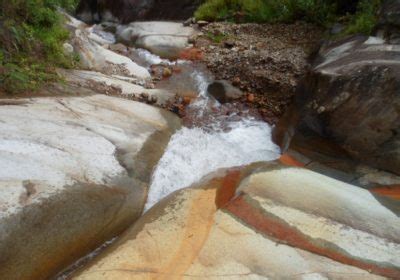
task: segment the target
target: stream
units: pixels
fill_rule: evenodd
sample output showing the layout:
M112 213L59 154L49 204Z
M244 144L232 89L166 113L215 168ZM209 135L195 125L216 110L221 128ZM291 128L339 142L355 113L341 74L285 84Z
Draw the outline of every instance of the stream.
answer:
M154 65L163 66L173 66L181 70L171 76L157 83L157 88L163 88L178 94L190 92L196 97L186 109L186 115L183 121L184 126L173 135L162 157L153 172L145 212L166 196L178 190L192 185L208 174L218 169L244 165L260 161L271 161L279 158L280 148L272 142L270 125L258 118L257 114L248 110L233 107L228 104L220 104L206 93L208 85L214 81L214 77L202 63L182 60L172 61L164 59L143 49L131 49L129 57L140 65L149 69ZM110 33L103 32L95 26L91 30L104 39L110 41L115 41Z
M178 190L192 185L208 174L221 168L225 168L244 165L260 161L271 161L280 157L280 148L272 142L271 135L272 128L269 124L258 119L256 115L242 111L234 110L227 105L220 104L207 94L207 87L214 79L204 66L195 62L183 61L172 62L158 57L144 50L136 50L136 56L142 65L148 67L154 64L162 64L166 66L176 64L182 71L159 85L180 92L193 87L197 97L186 109L186 115L183 128L176 132L172 137L163 155L153 173L147 201L145 211L170 194Z
M212 97L207 94L207 86L214 81L213 75L200 63L182 60L174 61L163 59L143 49L131 49L130 58L140 65L149 69L153 65L159 65L180 67L181 71L172 75L169 79L163 80L156 84L158 88L163 88L176 92L193 92L196 97L186 109L182 128L172 136L162 156L153 172L144 213L168 195L180 189L189 187L197 182L210 173L219 169L245 165L261 161L272 161L280 158L280 149L272 140L272 127L261 119L256 113L246 109L233 107L229 104L221 104ZM115 241L117 237L105 243L93 252L82 258L54 279L65 280L78 268L82 266L95 257ZM110 41L110 33L99 33L96 34Z

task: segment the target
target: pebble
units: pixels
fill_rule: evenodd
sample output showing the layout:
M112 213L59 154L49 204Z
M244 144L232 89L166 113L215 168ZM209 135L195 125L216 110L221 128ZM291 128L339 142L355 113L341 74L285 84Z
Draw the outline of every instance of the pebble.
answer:
M255 95L253 94L249 94L247 97L248 102L252 102L251 103L255 101Z
M163 70L163 73L162 74L164 78L168 78L168 77L172 76L172 70L169 68L165 67Z
M198 21L197 23L199 27L203 27L209 24L209 22L205 21Z

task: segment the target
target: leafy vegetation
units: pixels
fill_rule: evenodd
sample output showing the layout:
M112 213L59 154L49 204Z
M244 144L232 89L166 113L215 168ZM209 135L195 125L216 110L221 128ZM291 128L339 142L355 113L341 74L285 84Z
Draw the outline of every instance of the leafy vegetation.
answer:
M341 0L207 0L196 12L195 17L200 20L216 21L253 22L265 22L269 23L280 22L290 23L299 20L303 20L312 23L324 26L328 26L340 17L346 19L351 23L345 33L370 33L377 20L377 12L381 0L371 0L349 1ZM351 11L351 6L357 6L357 12L353 15L346 15L345 13Z
M68 67L72 65L73 60L64 54L62 44L67 40L69 35L68 31L63 28L63 17L57 12L57 8L60 7L70 10L74 8L77 0L8 0L0 2L0 89L8 93L14 93L36 89L45 82L56 79L54 72L54 67Z
M379 8L382 0L363 0L359 2L357 11L354 16L350 18L350 23L347 28L345 32L348 34L360 33L367 34L371 34L373 29L377 22L377 11Z

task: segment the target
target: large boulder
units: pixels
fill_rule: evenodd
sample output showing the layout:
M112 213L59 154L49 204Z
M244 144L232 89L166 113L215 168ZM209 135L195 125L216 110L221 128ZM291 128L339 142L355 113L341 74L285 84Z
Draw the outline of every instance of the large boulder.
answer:
M368 191L332 179L304 169L284 166L274 163L262 163L243 168L219 172L192 187L174 193L155 206L147 213L114 244L88 266L74 275L72 279L86 280L117 279L145 279L159 276L168 279L188 278L213 279L353 279L383 279L387 277L395 279L400 278L400 220L397 209L384 205Z
M112 1L98 0L81 0L77 8L76 14L78 18L88 23L104 21L113 21L123 23L128 23L140 20L185 20L192 16L197 7L204 1L202 0L116 0Z
M189 46L189 39L195 32L193 28L189 27L184 27L181 23L169 22L159 22L153 21L151 22L137 22L124 26L119 27L117 31L117 40L126 44L145 49L155 54L165 58L178 58L182 50Z
M103 95L93 95L82 97L49 97L12 100L0 99L0 278L10 280L46 279L64 268L71 263L118 234L134 222L141 214L145 201L150 175L175 129L179 127L181 121L169 112L140 103Z
M400 45L385 44L380 38L372 37L355 36L323 46L313 68L304 82L304 86L297 96L297 100L293 110L289 113L299 120L294 136L300 135L304 138L313 134L335 143L354 159L378 168L395 173L400 175L400 58ZM287 143L293 135L289 135L292 131L287 127L296 122L287 118L282 121L277 130L280 139Z

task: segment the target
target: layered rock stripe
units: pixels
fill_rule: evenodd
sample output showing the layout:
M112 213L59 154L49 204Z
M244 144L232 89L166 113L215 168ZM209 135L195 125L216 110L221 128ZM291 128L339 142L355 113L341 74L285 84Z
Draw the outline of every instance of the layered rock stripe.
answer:
M151 279L155 278L176 279L206 278L213 279L265 278L282 279L326 278L331 279L381 279L385 277L400 278L400 247L399 243L400 221L398 215L383 205L366 190L340 182L305 169L274 164L262 163L243 168L220 172L187 189L176 192L155 206L121 237L119 241L85 268L74 275L73 279Z

